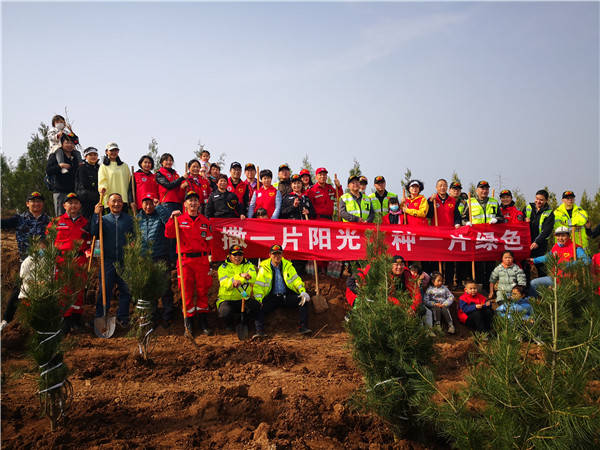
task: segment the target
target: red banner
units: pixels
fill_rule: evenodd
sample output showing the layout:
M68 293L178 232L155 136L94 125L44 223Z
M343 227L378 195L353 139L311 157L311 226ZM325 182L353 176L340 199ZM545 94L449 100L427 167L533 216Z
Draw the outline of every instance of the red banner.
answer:
M287 259L304 260L345 261L366 259L366 246L365 231L377 228L372 224L361 224L324 221L311 221L251 219L210 219L213 227L212 254L214 260L224 260L231 245L238 244L244 247L246 258L264 258L268 256L270 245L279 244L284 248L284 255ZM484 224L457 228L403 225L383 225L379 228L385 232L390 255L402 255L407 261L492 261L501 259L501 255L504 250L512 250L517 261L529 257L530 236L528 223L522 224Z

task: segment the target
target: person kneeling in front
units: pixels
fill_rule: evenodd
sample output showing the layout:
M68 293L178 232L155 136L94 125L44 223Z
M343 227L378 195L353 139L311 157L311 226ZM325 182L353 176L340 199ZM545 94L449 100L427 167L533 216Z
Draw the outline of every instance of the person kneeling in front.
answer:
M245 310L254 316L261 306L256 300L249 298L254 284L256 280L256 270L255 266L244 258L243 248L239 245L232 245L229 250L229 256L227 261L220 265L218 269L219 287L218 298L216 304L218 311L219 318L223 319L228 330L232 331L234 328L234 315L241 313L242 298L245 298Z
M310 298L301 279L290 261L282 257L283 250L281 246L276 244L270 248L270 258L260 263L254 289L254 297L262 306L257 317L255 338L265 337L264 326L264 317L279 307L299 307L299 334L306 334L313 333L308 327L308 305Z

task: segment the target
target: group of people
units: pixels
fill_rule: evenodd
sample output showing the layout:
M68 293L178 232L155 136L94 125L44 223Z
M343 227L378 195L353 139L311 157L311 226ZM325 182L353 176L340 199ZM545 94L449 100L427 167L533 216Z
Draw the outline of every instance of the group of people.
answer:
M174 158L169 152L161 155L158 169L152 156L144 155L138 161L139 169L133 173L121 159L119 146L114 141L107 145L100 163L98 149L91 147L78 151L79 140L63 117L55 116L48 134L50 146L45 180L52 191L56 218L52 220L44 213L44 199L38 191L27 198L27 212L2 220L2 228L16 228L21 261L26 260L31 237L45 235L48 227L55 227L57 235L54 245L65 252L77 247L81 255L89 254L91 236L98 236L102 217L106 293L111 293L116 284L119 289L118 323L125 327L129 324L130 295L127 286L117 273L116 264L123 261L123 248L137 218L144 243L154 259L165 261L170 270L177 262L177 249L183 256L177 266L185 290L186 330L192 333L195 326L205 333L210 333L206 319L209 310L207 294L212 281L209 259L212 230L209 218L247 218L340 220L344 222L373 222L446 227L505 222L528 222L531 234L531 256L540 277L531 283L531 290L545 282L544 259L548 249L548 240L554 231L559 245L564 231L575 240L575 245L587 258L589 238L600 235L600 227L592 228L586 211L575 204L573 191L564 191L561 205L553 211L548 204L548 192L539 189L534 200L521 212L515 205L510 190L500 191L500 202L491 196L489 183L480 180L472 197L464 195L460 182L437 181L434 194L427 198L423 195L424 185L419 179L408 182L402 196L387 191L385 177L374 177L374 193L366 194L367 177L349 176L345 193L337 176L329 184L327 168L317 168L314 182L308 169L293 175L287 163L278 167L276 183L270 169L258 170L252 162L243 166L246 180L242 180L242 164L231 162L229 176L222 174L220 165L210 162L210 153L203 149L199 158L189 161L181 175L173 168ZM243 258L243 249L231 247L227 261L218 268L220 288L217 301L218 315L228 323L239 308L241 298L248 295L248 309L254 314L257 336L264 335L264 315L278 306L298 306L300 313L299 332L309 333L307 303L310 299L293 264L281 256L282 248L274 244L269 255L257 268ZM412 310L416 312L423 302L427 324L438 325L446 319L449 332L455 331L448 310L453 301L441 273L430 273L417 265L407 267L402 257L396 255L393 270L396 288L409 290L414 299ZM470 314L476 313L470 323L477 323L476 328L484 328L489 321L485 312L497 282L500 295L512 295L513 286L525 286L530 276L528 264L509 263L505 252L502 264L494 269L493 263L478 262L476 279L490 282L489 296L471 311L470 305L480 298L470 292L474 283L467 283L459 307L459 320L469 323ZM467 280L465 263L444 263L444 277L452 286ZM162 297L161 319L167 327L174 319L173 294L170 287ZM68 328L79 328L83 298L78 298L69 313ZM4 315L5 322L11 321L21 290L15 289ZM349 303L353 304L362 271L349 278ZM96 316L104 313L99 289ZM175 245L176 224L181 234L179 250Z

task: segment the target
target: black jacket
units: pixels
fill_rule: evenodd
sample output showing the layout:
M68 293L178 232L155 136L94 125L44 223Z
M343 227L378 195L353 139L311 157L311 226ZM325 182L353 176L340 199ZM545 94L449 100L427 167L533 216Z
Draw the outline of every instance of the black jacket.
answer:
M206 217L211 218L215 217L218 218L237 218L243 213L242 208L237 197L234 193L228 191L222 192L216 190L210 194L206 208Z
M99 164L91 165L86 162L77 170L75 181L75 191L81 200L82 206L82 215L89 219L93 213L94 207L99 201L98 182L98 176Z
M292 192L283 196L282 201L279 219L287 219L304 220L305 218L301 211L305 208L309 211L308 216L310 220L316 218L316 212L308 196L302 194L298 195ZM294 207L294 202L297 197L300 201L298 207Z
M553 232L555 220L554 214L552 213L543 221L541 233L540 234L539 223L542 212L552 209L547 204L538 212L534 203L530 203L531 208L531 212L529 225L530 225L531 242L537 242L538 248L531 251L531 256L534 257L541 256L547 252L548 239ZM526 209L525 207L524 215L527 216Z
M46 171L47 175L53 180L54 186L53 192L58 193L68 193L75 192L75 177L77 169L78 160L73 156L69 159L65 153L65 162L72 165L64 175L61 168L58 164L55 152L48 157Z

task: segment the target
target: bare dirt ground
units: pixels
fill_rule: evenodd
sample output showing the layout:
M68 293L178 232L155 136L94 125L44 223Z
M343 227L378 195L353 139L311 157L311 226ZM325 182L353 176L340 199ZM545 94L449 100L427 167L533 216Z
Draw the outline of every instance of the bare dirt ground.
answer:
M121 332L111 339L98 339L90 333L67 338L66 362L70 368L74 393L66 424L51 433L48 419L40 417L36 389L36 369L26 353L26 332L15 320L2 334L1 444L3 448L220 448L236 449L307 448L315 449L348 448L392 449L439 448L434 440L427 446L407 440L396 439L387 426L377 417L354 410L348 400L363 383L353 361L342 321L345 313L344 281L323 277L321 293L329 300L330 310L318 316L311 315L312 337L299 337L296 333L296 314L292 311L278 311L267 319L268 340L240 342L234 333L227 332L213 319L211 324L216 330L215 336L197 337L195 346L182 336L181 322L167 330L159 327L150 365L138 361L136 343ZM442 389L460 385L464 377L464 363L474 346L467 330L460 328L457 336L443 338L436 344L438 375ZM2 233L2 298L7 298L17 262L16 244L9 234ZM91 318L93 305L86 305L86 315ZM309 281L306 286L312 292L313 284Z

